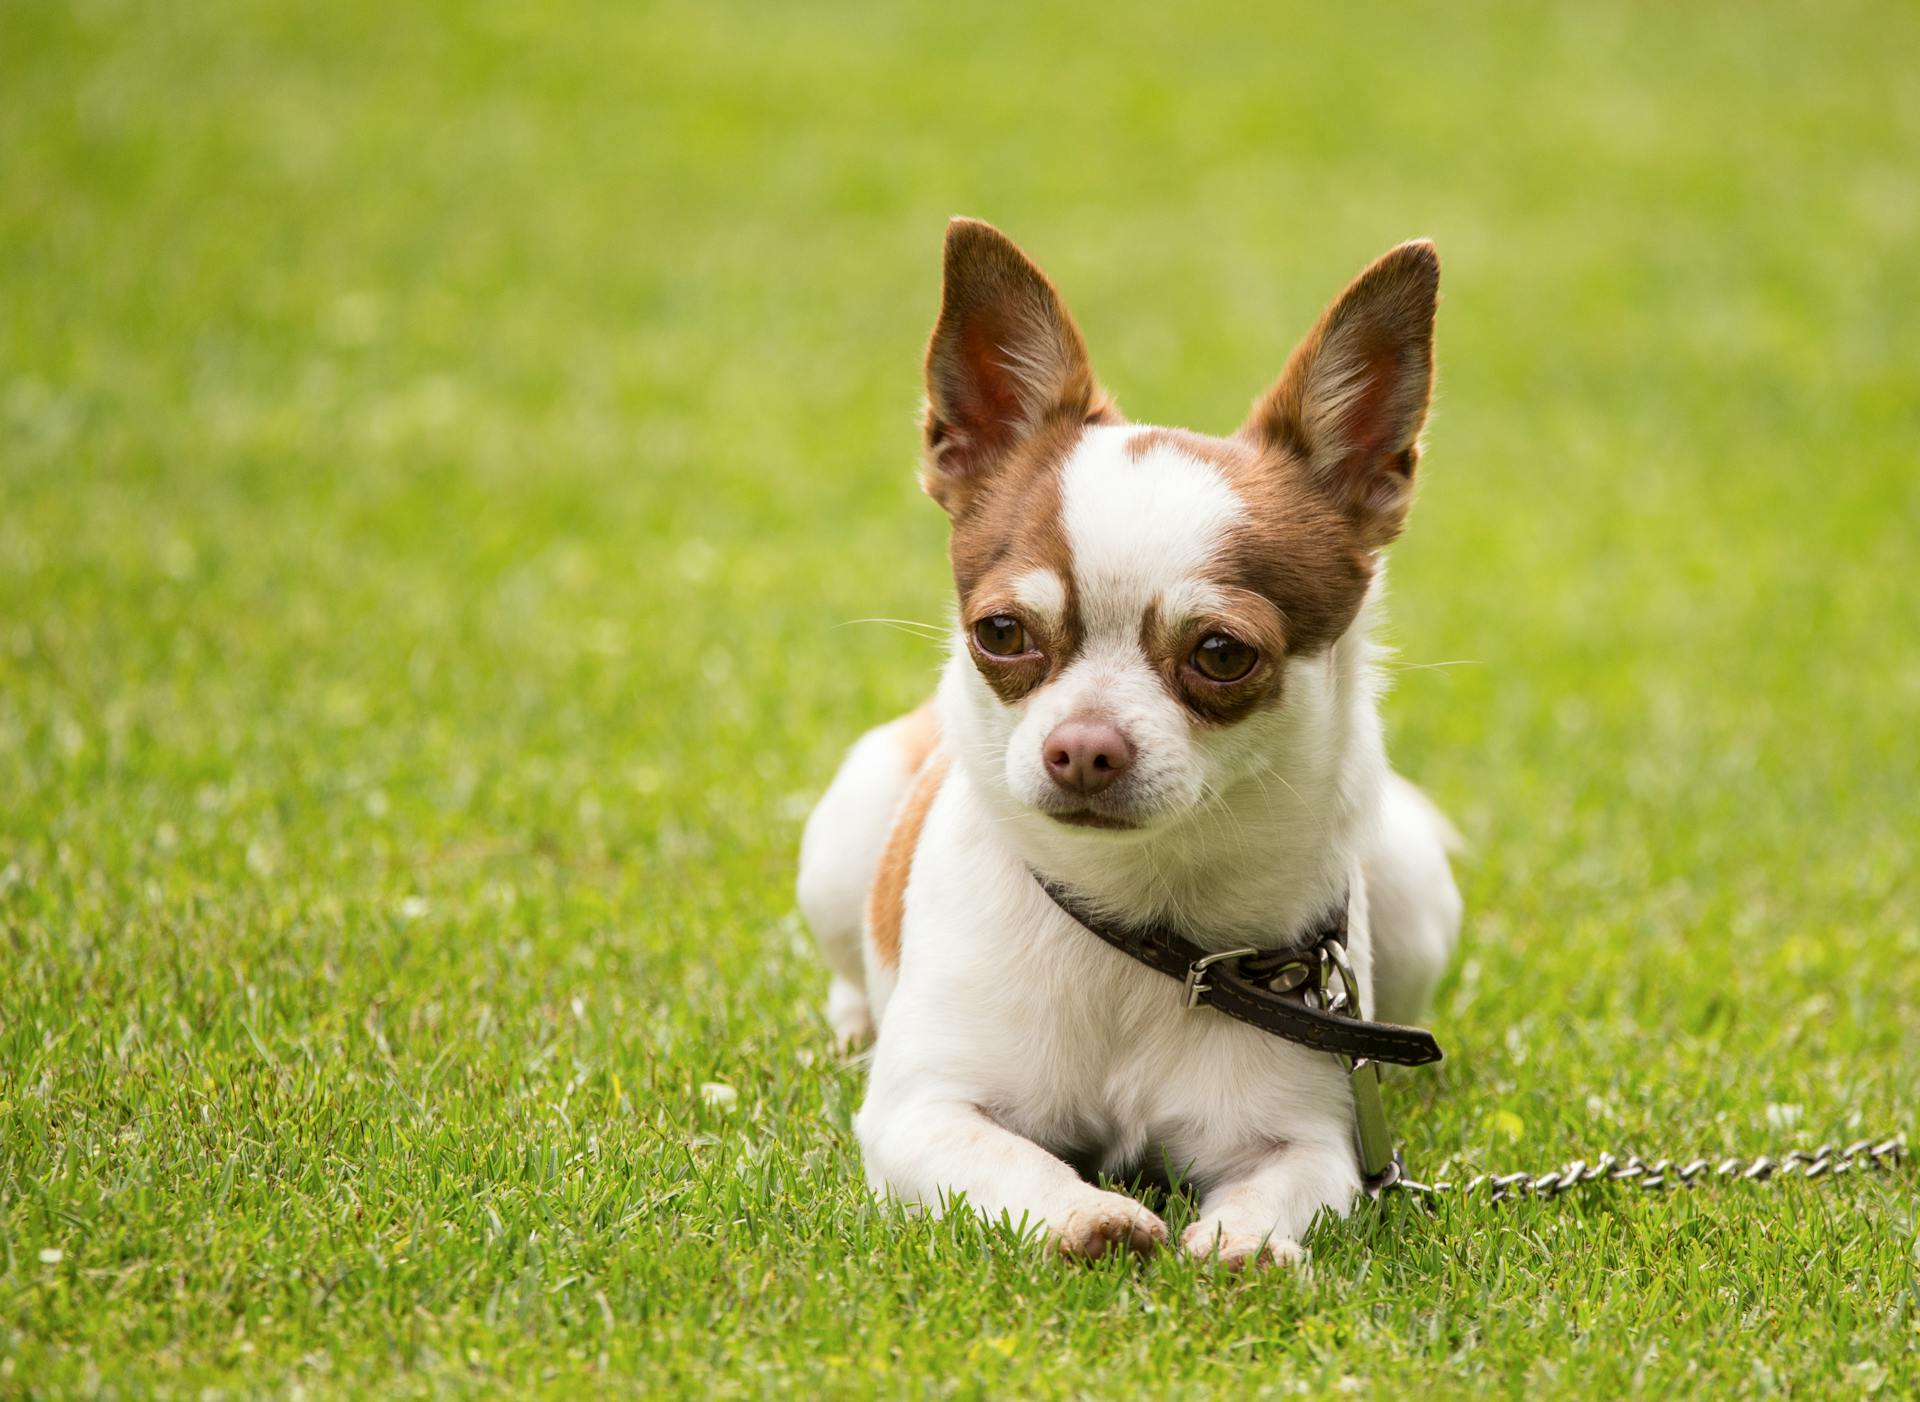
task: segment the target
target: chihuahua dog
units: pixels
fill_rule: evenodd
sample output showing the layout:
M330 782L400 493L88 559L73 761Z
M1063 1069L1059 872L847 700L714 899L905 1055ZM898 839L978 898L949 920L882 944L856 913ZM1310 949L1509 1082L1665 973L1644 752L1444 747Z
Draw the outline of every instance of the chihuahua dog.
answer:
M1128 423L1095 378L1080 334L1048 278L989 224L957 219L947 229L942 302L927 352L922 485L949 516L958 611L948 663L928 703L860 738L805 826L798 900L832 970L827 1018L844 1043L875 1036L868 1092L855 1124L873 1190L940 1212L956 1205L1038 1229L1069 1256L1160 1247L1168 1226L1140 1203L1082 1177L1158 1167L1193 1185L1198 1208L1180 1246L1234 1266L1301 1259L1300 1237L1319 1212L1344 1213L1360 1185L1348 1074L1336 1058L1187 1003L1179 982L1100 941L1050 896L1042 880L1116 923L1169 926L1208 950L1289 948L1342 901L1363 1015L1408 1020L1423 1008L1456 940L1462 906L1448 865L1452 829L1419 792L1387 767L1378 712L1381 555L1406 518L1431 387L1439 261L1431 242L1406 242L1374 262L1332 303L1231 438Z

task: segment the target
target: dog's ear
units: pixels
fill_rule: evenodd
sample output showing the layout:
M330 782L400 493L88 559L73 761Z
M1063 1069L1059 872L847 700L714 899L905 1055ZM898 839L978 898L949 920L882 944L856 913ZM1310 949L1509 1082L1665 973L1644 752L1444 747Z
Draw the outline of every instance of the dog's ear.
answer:
M1007 237L985 222L956 218L947 226L942 304L927 350L923 486L952 515L961 515L970 496L1025 439L1055 421L1082 422L1105 411L1106 402L1094 379L1081 336L1048 279Z
M1294 351L1277 383L1257 401L1241 435L1289 451L1304 461L1313 480L1352 518L1370 546L1383 546L1400 533L1411 498L1419 435L1426 416L1433 380L1433 334L1440 264L1433 243L1422 240L1403 244L1379 258L1351 283Z

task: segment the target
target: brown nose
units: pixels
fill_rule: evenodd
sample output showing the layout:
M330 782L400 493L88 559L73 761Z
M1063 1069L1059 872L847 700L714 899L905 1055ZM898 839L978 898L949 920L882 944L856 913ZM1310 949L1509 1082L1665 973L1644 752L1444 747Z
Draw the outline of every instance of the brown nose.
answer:
M1056 726L1044 742L1043 753L1049 775L1059 787L1073 793L1091 795L1104 790L1126 773L1133 761L1133 750L1122 732L1111 722L1101 719L1069 719Z

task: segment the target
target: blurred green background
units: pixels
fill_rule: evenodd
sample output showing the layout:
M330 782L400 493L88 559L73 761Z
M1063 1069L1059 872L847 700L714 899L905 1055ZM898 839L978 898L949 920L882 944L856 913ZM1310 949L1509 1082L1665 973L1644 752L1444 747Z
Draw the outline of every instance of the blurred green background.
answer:
M797 824L850 738L927 691L939 649L863 618L944 619L943 520L912 484L919 363L949 214L996 221L1053 273L1133 418L1227 430L1329 296L1385 246L1424 233L1443 253L1439 394L1414 522L1394 557L1392 751L1469 833L1467 951L1434 1016L1450 1060L1390 1092L1411 1163L1427 1173L1545 1165L1592 1152L1734 1153L1907 1128L1920 1056L1920 922L1913 883L1920 724L1920 11L1908 4L1319 7L9 3L0 8L0 1394L438 1391L1043 1395L1909 1393L1920 1384L1920 1260L1913 1179L1424 1213L1399 1203L1316 1233L1314 1275L1221 1282L1178 1260L1062 1272L999 1232L897 1220L866 1202L847 1126L862 1072L834 1061L817 1011L825 985L789 897Z

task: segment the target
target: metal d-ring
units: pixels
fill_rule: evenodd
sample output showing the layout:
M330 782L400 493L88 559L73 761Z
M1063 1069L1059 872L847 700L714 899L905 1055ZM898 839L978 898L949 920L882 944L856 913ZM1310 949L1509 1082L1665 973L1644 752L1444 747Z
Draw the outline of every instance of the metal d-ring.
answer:
M1366 1015L1361 1000L1359 986L1343 945L1337 940L1326 940L1322 946L1325 956L1330 960L1341 977L1345 1003L1355 1017L1364 1021ZM1334 1006L1333 1011L1344 1011ZM1323 983L1322 994L1326 997Z

